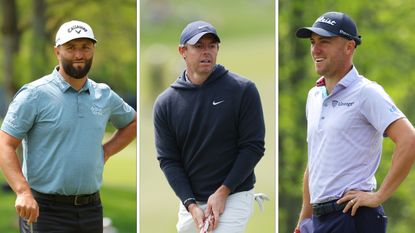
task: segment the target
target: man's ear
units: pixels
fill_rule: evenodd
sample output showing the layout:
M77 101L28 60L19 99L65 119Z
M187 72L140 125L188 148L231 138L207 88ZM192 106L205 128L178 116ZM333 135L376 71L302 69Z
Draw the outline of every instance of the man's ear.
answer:
M179 45L178 50L181 56L185 59L186 59L186 47L184 46L180 46Z
M352 40L349 40L348 42L347 40L346 49L347 54L353 54L354 51L356 47L357 46L356 41Z
M60 57L59 55L60 53L59 48L58 47L54 47L54 51L55 55L58 59L59 61Z

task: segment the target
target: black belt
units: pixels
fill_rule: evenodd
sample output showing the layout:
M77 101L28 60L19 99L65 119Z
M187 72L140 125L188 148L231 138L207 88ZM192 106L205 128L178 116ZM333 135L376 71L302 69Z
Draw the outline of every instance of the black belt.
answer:
M32 189L32 193L35 198L38 198L50 201L61 203L70 204L76 206L86 205L92 203L99 201L100 201L100 196L99 192L93 193L94 194L78 195L68 195L48 194L40 193Z
M335 212L339 211L344 209L347 204L347 202L342 203L340 204L336 204L337 200L336 200L328 202L315 204L312 205L313 213L314 216L318 217Z

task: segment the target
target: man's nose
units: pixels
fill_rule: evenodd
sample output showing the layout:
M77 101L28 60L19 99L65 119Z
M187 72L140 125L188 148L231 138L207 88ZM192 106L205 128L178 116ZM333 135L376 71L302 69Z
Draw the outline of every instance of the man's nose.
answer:
M82 49L75 49L74 54L75 58L82 58L84 54Z

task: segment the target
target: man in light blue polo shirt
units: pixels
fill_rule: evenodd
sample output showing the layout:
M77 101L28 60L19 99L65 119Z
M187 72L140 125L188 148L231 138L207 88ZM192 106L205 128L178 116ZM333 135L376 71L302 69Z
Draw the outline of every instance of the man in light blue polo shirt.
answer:
M86 23L79 21L70 21L62 25L56 35L55 54L60 64L53 69L52 73L24 86L18 91L10 105L0 131L0 166L7 180L17 196L15 206L20 218L20 232L102 232L102 208L99 196L99 190L101 186L104 164L107 159L127 146L136 136L136 112L105 84L96 83L87 76L92 63L96 40L91 27ZM106 126L109 120L118 130L106 143L102 144ZM21 169L16 156L16 149L22 141L23 147L23 165Z
M389 198L405 178L410 170L415 159L415 131L412 125L387 94L380 85L367 79L359 74L352 61L355 49L361 42L356 25L348 15L340 12L327 12L318 18L312 26L301 28L295 33L298 38L309 38L311 43L311 54L316 71L321 77L308 93L306 109L307 125L308 162L304 177L303 205L295 232L308 233L311 225L314 233L351 233L386 232L387 221L381 204ZM384 135L388 137L395 143L396 147L389 172L378 189L375 174L380 162Z

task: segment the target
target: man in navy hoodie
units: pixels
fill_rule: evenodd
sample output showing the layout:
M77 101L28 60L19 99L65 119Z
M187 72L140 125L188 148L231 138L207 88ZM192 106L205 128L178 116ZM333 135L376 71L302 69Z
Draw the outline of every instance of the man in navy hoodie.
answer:
M155 139L159 163L170 185L181 201L177 229L179 233L202 232L209 224L209 230L216 233L235 232L243 232L253 209L253 189L255 181L254 168L264 154L264 142L265 128L262 108L259 94L254 83L231 72L221 65L216 63L220 40L215 28L209 23L202 21L195 21L185 26L180 39L179 52L186 64L186 68L182 75L168 88L158 96L154 106Z

